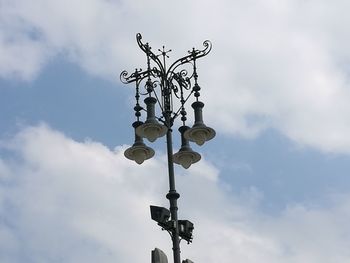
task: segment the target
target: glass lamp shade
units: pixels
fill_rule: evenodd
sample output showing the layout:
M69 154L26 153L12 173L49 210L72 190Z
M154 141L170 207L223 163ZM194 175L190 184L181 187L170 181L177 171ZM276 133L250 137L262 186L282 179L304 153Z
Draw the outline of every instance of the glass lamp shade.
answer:
M134 145L131 147L125 150L124 155L127 158L131 160L133 160L138 164L142 164L144 161L153 157L155 153L153 149L145 145L139 144L141 145Z
M203 106L204 108L204 103L200 102L201 101L197 101L192 104L192 108L194 109L195 118L195 122L192 128L188 129L184 132L184 136L187 140L195 142L196 144L201 146L202 145L207 141L215 137L216 133L214 129L211 128L206 126L203 121L202 112Z
M215 137L216 133L215 130L203 124L199 124L201 125L195 126L185 132L184 135L187 140L195 142L196 144L200 146L204 144L204 142L205 142Z
M201 155L198 153L194 151L189 147L180 147L182 148L178 152L173 155L173 159L174 163L181 165L183 168L187 169L193 164L197 162L201 159Z
M167 130L166 126L165 126L161 124L156 121L148 122L146 120L146 122L138 127L137 126L136 132L138 136L148 139L150 142L154 142L157 138L164 136L166 134Z
M133 160L138 164L142 164L144 161L153 157L155 153L153 149L145 145L143 141L142 137L138 136L136 132L137 127L138 127L143 124L142 123L141 121L137 121L133 123L133 125L135 132L135 141L133 145L127 149L125 150L124 155L127 159Z
M167 127L164 125L160 124L157 120L155 116L155 105L157 101L156 98L152 97L147 97L144 101L146 105L147 109L147 120L141 125L140 125L136 128L136 132L138 136L145 138L147 138L150 142L154 142L156 139L165 135L167 131Z
M181 165L183 168L188 169L192 164L197 162L201 159L201 155L198 153L192 150L187 139L184 137L184 133L188 130L189 130L189 127L184 125L179 128L179 130L181 134L181 147L179 151L173 155L173 159L174 163Z

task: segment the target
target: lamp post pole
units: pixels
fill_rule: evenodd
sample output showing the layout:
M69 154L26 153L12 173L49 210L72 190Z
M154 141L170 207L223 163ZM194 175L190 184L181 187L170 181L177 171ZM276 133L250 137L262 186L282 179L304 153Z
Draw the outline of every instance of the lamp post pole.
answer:
M178 212L177 200L180 196L176 191L175 184L174 167L173 158L172 137L172 133L171 129L168 129L167 134L167 151L168 163L169 185L169 191L166 196L170 203L170 207L171 219L174 223L174 227L172 230L172 237L173 249L174 263L180 263L180 245L178 221L178 217L177 210Z
M130 75L124 70L119 77L124 84L135 83L135 95L136 103L134 108L136 120L133 124L135 131L135 143L123 153L126 157L140 164L154 155L154 150L143 143L143 137L152 142L166 134L167 154L169 182L169 191L166 196L170 204L170 211L166 208L151 206L151 217L164 229L168 231L172 239L174 263L180 263L180 241L184 238L188 243L192 241L193 224L187 220L178 220L178 210L177 201L180 196L177 192L175 186L174 163L181 165L186 169L201 159L200 154L192 150L188 142L191 141L201 145L215 136L215 131L204 124L202 117L202 109L205 104L199 101L200 92L196 63L197 59L207 55L212 47L210 41L204 41L204 50L198 50L193 48L188 55L176 60L167 70L166 63L167 53L172 50L165 51L164 46L159 55L153 53L148 43L143 43L141 34L137 33L136 38L139 47L147 56L147 70L137 69ZM179 129L182 143L180 150L173 155L172 129L175 119L180 116L182 125ZM195 122L192 128L186 126L187 115L185 104L191 96L196 101L191 105L194 110ZM140 120L143 110L147 113L145 123ZM145 96L144 102L146 109L140 105L140 96ZM176 98L181 103L177 110L173 102ZM159 104L160 117L156 117L156 104Z

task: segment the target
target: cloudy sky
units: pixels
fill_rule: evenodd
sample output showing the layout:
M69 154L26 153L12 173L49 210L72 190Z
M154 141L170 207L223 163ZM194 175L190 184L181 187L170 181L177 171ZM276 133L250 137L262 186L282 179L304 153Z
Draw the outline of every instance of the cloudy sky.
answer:
M140 166L126 159L122 152L133 143L133 85L124 85L119 80L120 72L146 66L146 58L136 43L135 36L139 31L155 51L164 45L171 50L169 62L185 55L193 47L202 48L203 40L210 39L213 44L213 51L198 64L205 123L216 130L218 136L201 147L193 145L193 149L201 153L202 161L187 170L176 167L177 190L181 195L179 202L179 218L191 220L196 225L193 244L181 243L182 259L189 258L195 262L296 263L350 263L350 177L350 60L349 1L341 0L241 0L193 1L89 0L0 0L0 262L8 263L85 262L150 262L150 251L155 247L162 248L172 259L170 239L150 218L149 205L169 206L165 197L168 190L165 139L160 139L151 146L157 151L155 157ZM179 147L179 134L174 131L174 149Z

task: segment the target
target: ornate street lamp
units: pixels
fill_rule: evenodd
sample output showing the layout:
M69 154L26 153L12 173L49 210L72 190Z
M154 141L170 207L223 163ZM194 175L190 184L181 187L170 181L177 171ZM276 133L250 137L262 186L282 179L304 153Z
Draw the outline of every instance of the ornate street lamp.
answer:
M127 71L123 71L120 76L121 81L126 84L134 82L136 103L134 108L136 120L133 124L135 132L135 143L124 152L125 156L139 164L154 156L154 150L143 143L143 137L152 142L166 134L169 180L169 191L166 196L170 203L170 210L161 207L151 206L151 216L161 227L169 232L172 238L174 263L180 263L180 238L190 242L192 241L193 224L187 220L178 220L178 214L177 200L180 196L175 190L174 163L181 165L186 169L201 159L201 155L191 149L189 142L194 142L200 146L215 136L215 131L204 124L202 112L205 103L199 101L201 87L198 84L198 77L196 64L198 59L208 54L212 47L211 42L207 40L203 42L204 49L200 50L193 48L188 55L177 60L167 68L166 63L167 53L172 50L165 51L164 45L158 56L152 52L148 43L143 43L141 33L136 35L137 44L146 55L147 59L147 70L137 69L130 76ZM181 139L181 149L173 155L172 136L172 129L175 119L180 116L182 124L179 128ZM192 104L195 120L192 128L186 126L187 115L185 104L191 97L195 100ZM145 123L140 120L143 111L147 112ZM139 104L141 96L145 97L144 101L146 109ZM159 107L159 116L156 115L156 103ZM180 103L177 109L175 99Z

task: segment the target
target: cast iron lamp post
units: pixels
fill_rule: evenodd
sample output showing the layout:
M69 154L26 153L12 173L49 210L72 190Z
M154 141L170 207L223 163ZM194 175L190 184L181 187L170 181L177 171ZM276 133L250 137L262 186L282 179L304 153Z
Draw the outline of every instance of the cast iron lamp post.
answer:
M136 103L134 108L136 120L133 124L135 135L135 143L124 152L125 157L139 164L154 156L154 150L143 143L143 137L152 142L166 134L169 182L169 191L166 196L170 203L170 210L161 207L151 206L151 216L161 227L169 232L172 238L174 263L180 263L180 238L190 242L192 238L193 224L187 220L178 220L177 210L178 212L177 200L180 196L175 190L174 163L178 164L187 169L194 163L198 162L201 158L200 154L192 150L188 141L201 145L215 136L215 131L204 124L202 113L204 103L199 100L201 88L198 84L198 77L196 64L198 59L208 54L212 47L211 42L207 40L203 42L204 50L198 50L194 48L187 55L177 60L167 68L166 63L167 53L172 50L165 51L164 45L158 56L152 52L148 43L143 43L141 33L136 35L137 44L147 57L147 70L137 69L130 76L127 71L123 71L120 76L121 81L126 84L134 82ZM179 128L181 139L181 149L173 155L172 136L172 129L175 119L180 116L182 124ZM186 126L187 114L185 107L185 102L194 97L193 105L195 121L191 128ZM146 119L144 123L140 120L142 111L146 111ZM139 104L141 96L145 97L144 101L146 109ZM156 116L156 103L158 107L159 116Z

